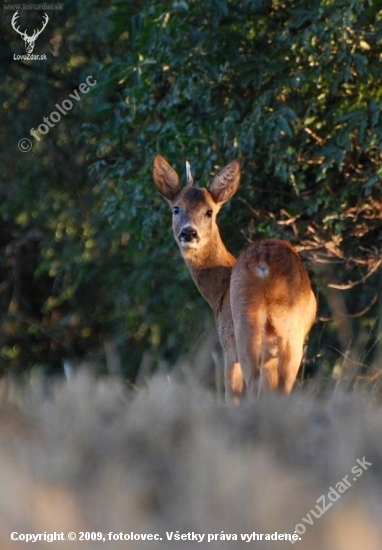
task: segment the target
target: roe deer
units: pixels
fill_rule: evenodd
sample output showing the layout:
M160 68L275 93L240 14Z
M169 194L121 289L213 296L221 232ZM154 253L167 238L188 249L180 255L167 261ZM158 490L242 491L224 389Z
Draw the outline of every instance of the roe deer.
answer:
M175 239L197 287L215 313L217 330L224 353L224 364L226 395L239 401L245 386L248 394L258 395L262 389L279 390L287 394L291 391L302 359L304 341L315 319L316 311L316 302L306 270L296 252L288 242L277 239L263 239L248 246L238 259L229 253L222 241L216 221L216 217L220 209L237 191L240 181L240 163L235 159L218 173L208 189L194 187L189 164L186 162L187 176L187 185L182 188L177 173L161 155L156 155L153 164L153 178L156 189L168 202L173 210L172 226Z

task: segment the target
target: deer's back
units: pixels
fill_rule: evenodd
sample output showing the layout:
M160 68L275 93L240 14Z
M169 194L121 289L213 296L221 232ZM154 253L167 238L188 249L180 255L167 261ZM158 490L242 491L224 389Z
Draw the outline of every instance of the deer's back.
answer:
M233 268L231 279L231 294L237 306L248 315L263 316L265 321L274 318L287 318L294 313L302 313L307 333L313 323L316 309L315 300L307 272L297 253L288 242L277 239L265 239L253 243L241 254Z

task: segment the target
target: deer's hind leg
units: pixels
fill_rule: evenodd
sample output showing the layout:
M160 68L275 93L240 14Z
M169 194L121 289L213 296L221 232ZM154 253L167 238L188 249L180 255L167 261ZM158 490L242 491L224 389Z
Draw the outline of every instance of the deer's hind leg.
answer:
M241 365L248 394L254 397L258 397L262 391L274 390L278 388L279 382L279 373L278 369L279 359L279 348L278 339L269 326L265 315L261 312L255 315L247 315L240 310L235 313L235 330L237 346L238 359Z

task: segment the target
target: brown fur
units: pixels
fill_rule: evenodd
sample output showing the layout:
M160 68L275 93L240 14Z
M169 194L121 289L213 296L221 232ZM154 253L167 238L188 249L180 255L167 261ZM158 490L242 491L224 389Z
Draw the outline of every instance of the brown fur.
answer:
M196 285L215 313L217 329L224 354L226 393L236 399L241 397L245 383L248 392L257 395L261 389L273 390L278 389L287 394L291 391L301 362L304 341L314 321L316 312L316 302L307 273L297 254L288 242L276 239L266 239L250 245L237 260L229 253L221 239L216 220L220 207L236 193L240 180L240 164L234 160L216 176L209 189L194 188L190 185L182 188L177 174L162 156L158 155L154 158L153 177L156 188L169 203L173 210L173 234Z

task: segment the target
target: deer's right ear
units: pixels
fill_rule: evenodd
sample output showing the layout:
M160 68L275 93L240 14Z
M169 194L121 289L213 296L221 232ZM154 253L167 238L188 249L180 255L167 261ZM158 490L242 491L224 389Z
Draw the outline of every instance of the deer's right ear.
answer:
M236 192L240 183L240 164L238 160L234 160L222 169L215 177L210 186L210 191L214 201L218 204L222 204L228 201Z
M153 178L156 189L163 197L170 201L174 200L174 199L179 192L181 188L177 172L172 168L165 158L158 154L154 156L153 167Z

